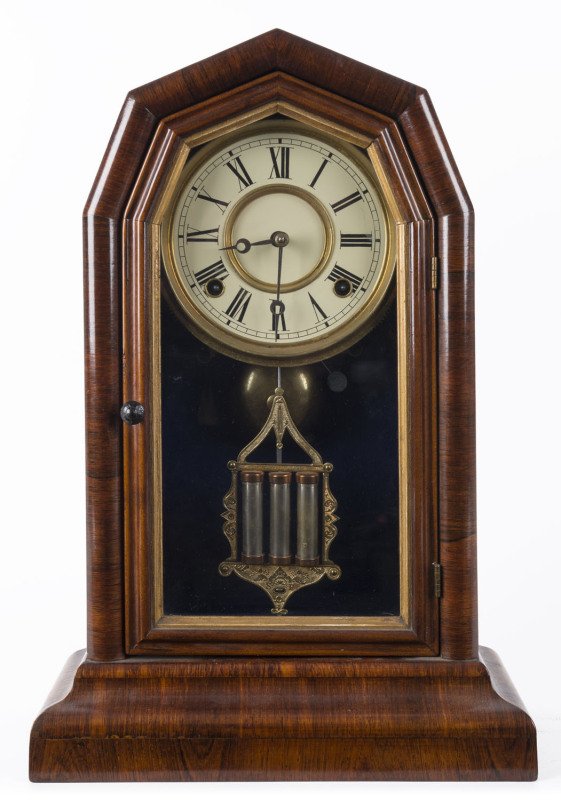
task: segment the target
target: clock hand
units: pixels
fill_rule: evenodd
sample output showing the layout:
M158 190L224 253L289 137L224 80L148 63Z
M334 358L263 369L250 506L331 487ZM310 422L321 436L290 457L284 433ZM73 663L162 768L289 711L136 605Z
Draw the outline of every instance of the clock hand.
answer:
M250 242L246 238L242 238L238 239L236 243L230 246L219 248L221 250L235 250L241 254L245 254L249 252L252 247L261 245L274 244L273 237L276 235L274 234L267 239L256 242Z
M275 340L279 340L279 321L281 316L284 312L284 305L280 300L280 289L283 253L284 248L279 246L278 257L278 271L277 282L276 299L273 301L272 306L274 317Z
M271 304L271 311L273 315L275 337L276 341L279 337L279 321L285 310L284 304L280 300L280 293L282 269L282 264L284 247L289 243L289 238L287 234L281 231L277 231L272 234L270 242L279 249L278 258L277 285L276 288L276 299Z

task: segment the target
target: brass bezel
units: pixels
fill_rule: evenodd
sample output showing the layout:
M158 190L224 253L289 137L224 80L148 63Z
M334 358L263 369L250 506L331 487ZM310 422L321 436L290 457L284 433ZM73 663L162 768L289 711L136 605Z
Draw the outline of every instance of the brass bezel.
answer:
M373 159L361 153L350 134L347 142L331 130L316 129L317 119L310 125L288 119L269 119L256 122L242 120L239 127L231 127L228 133L210 141L203 139L208 145L194 157L190 164L187 150L181 174L172 191L172 195L164 215L162 230L162 256L165 272L175 300L181 310L180 317L191 332L207 345L230 357L249 363L268 366L296 366L313 363L329 358L350 347L372 329L377 321L377 313L381 310L395 270L395 218L392 213ZM252 340L217 325L205 315L186 292L173 254L172 237L172 223L179 198L185 186L201 164L240 138L240 131L250 127L251 134L286 128L301 135L312 136L327 145L335 145L356 168L365 182L374 190L380 202L381 214L380 223L385 230L386 248L378 282L365 303L349 316L349 320L336 328L304 341L290 341L279 343Z
M232 233L236 218L251 202L266 194L278 193L293 194L308 203L316 212L322 221L324 230L324 239L322 252L318 261L306 276L300 279L289 283L281 284L280 290L282 294L301 288L313 280L321 271L331 256L335 238L333 225L322 204L310 193L299 187L276 183L270 186L261 186L245 195L234 207L226 218L224 226L224 243L226 247L231 246L234 241ZM224 252L234 268L243 278L249 284L262 291L274 293L277 289L276 284L258 280L255 276L248 272L240 261L237 253L233 249Z

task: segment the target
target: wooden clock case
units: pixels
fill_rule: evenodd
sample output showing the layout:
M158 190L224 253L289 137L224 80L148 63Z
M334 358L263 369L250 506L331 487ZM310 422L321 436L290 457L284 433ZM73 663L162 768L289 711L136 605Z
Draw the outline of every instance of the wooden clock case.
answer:
M496 654L478 646L476 569L473 210L426 91L277 29L129 93L84 212L86 339L88 647L70 658L31 732L30 774L33 781L224 780L534 780L537 776L536 731ZM406 244L412 254L408 301L415 340L408 369L412 390L411 461L414 486L411 616L406 630L368 636L350 631L342 637L285 631L264 633L162 631L155 622L151 588L149 473L151 455L149 386L152 366L146 342L150 323L149 232L161 188L153 175L173 162L183 138L244 115L287 109L349 129L376 144L379 157L394 165L395 191L402 206ZM125 427L118 414L123 401L134 398L147 404L144 423ZM440 564L441 592L434 592L432 561Z

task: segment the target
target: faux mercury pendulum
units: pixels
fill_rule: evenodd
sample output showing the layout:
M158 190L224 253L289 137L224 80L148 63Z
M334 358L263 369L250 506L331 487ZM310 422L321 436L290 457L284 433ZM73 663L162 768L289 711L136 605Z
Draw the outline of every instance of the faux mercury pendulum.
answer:
M272 615L287 615L286 602L296 591L316 583L325 576L334 581L341 576L341 569L329 559L329 548L337 533L336 501L329 487L329 477L333 469L307 441L296 427L292 419L281 386L276 386L267 420L255 438L241 450L236 460L227 463L232 475L230 488L224 498L223 531L230 545L231 556L219 565L219 573L225 577L234 574L264 590L273 602ZM271 433L275 434L276 452L281 454L286 431L309 459L309 463L283 463L280 457L269 463L248 462L248 458ZM264 509L268 506L269 512L266 530Z

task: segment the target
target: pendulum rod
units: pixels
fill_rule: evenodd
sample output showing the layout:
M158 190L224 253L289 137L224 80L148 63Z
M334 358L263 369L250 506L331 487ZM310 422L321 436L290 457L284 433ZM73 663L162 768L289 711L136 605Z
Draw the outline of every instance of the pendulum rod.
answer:
M276 464L282 464L283 460L282 452L282 448L277 447L276 452ZM277 388L281 389L281 367L279 366L277 370Z

